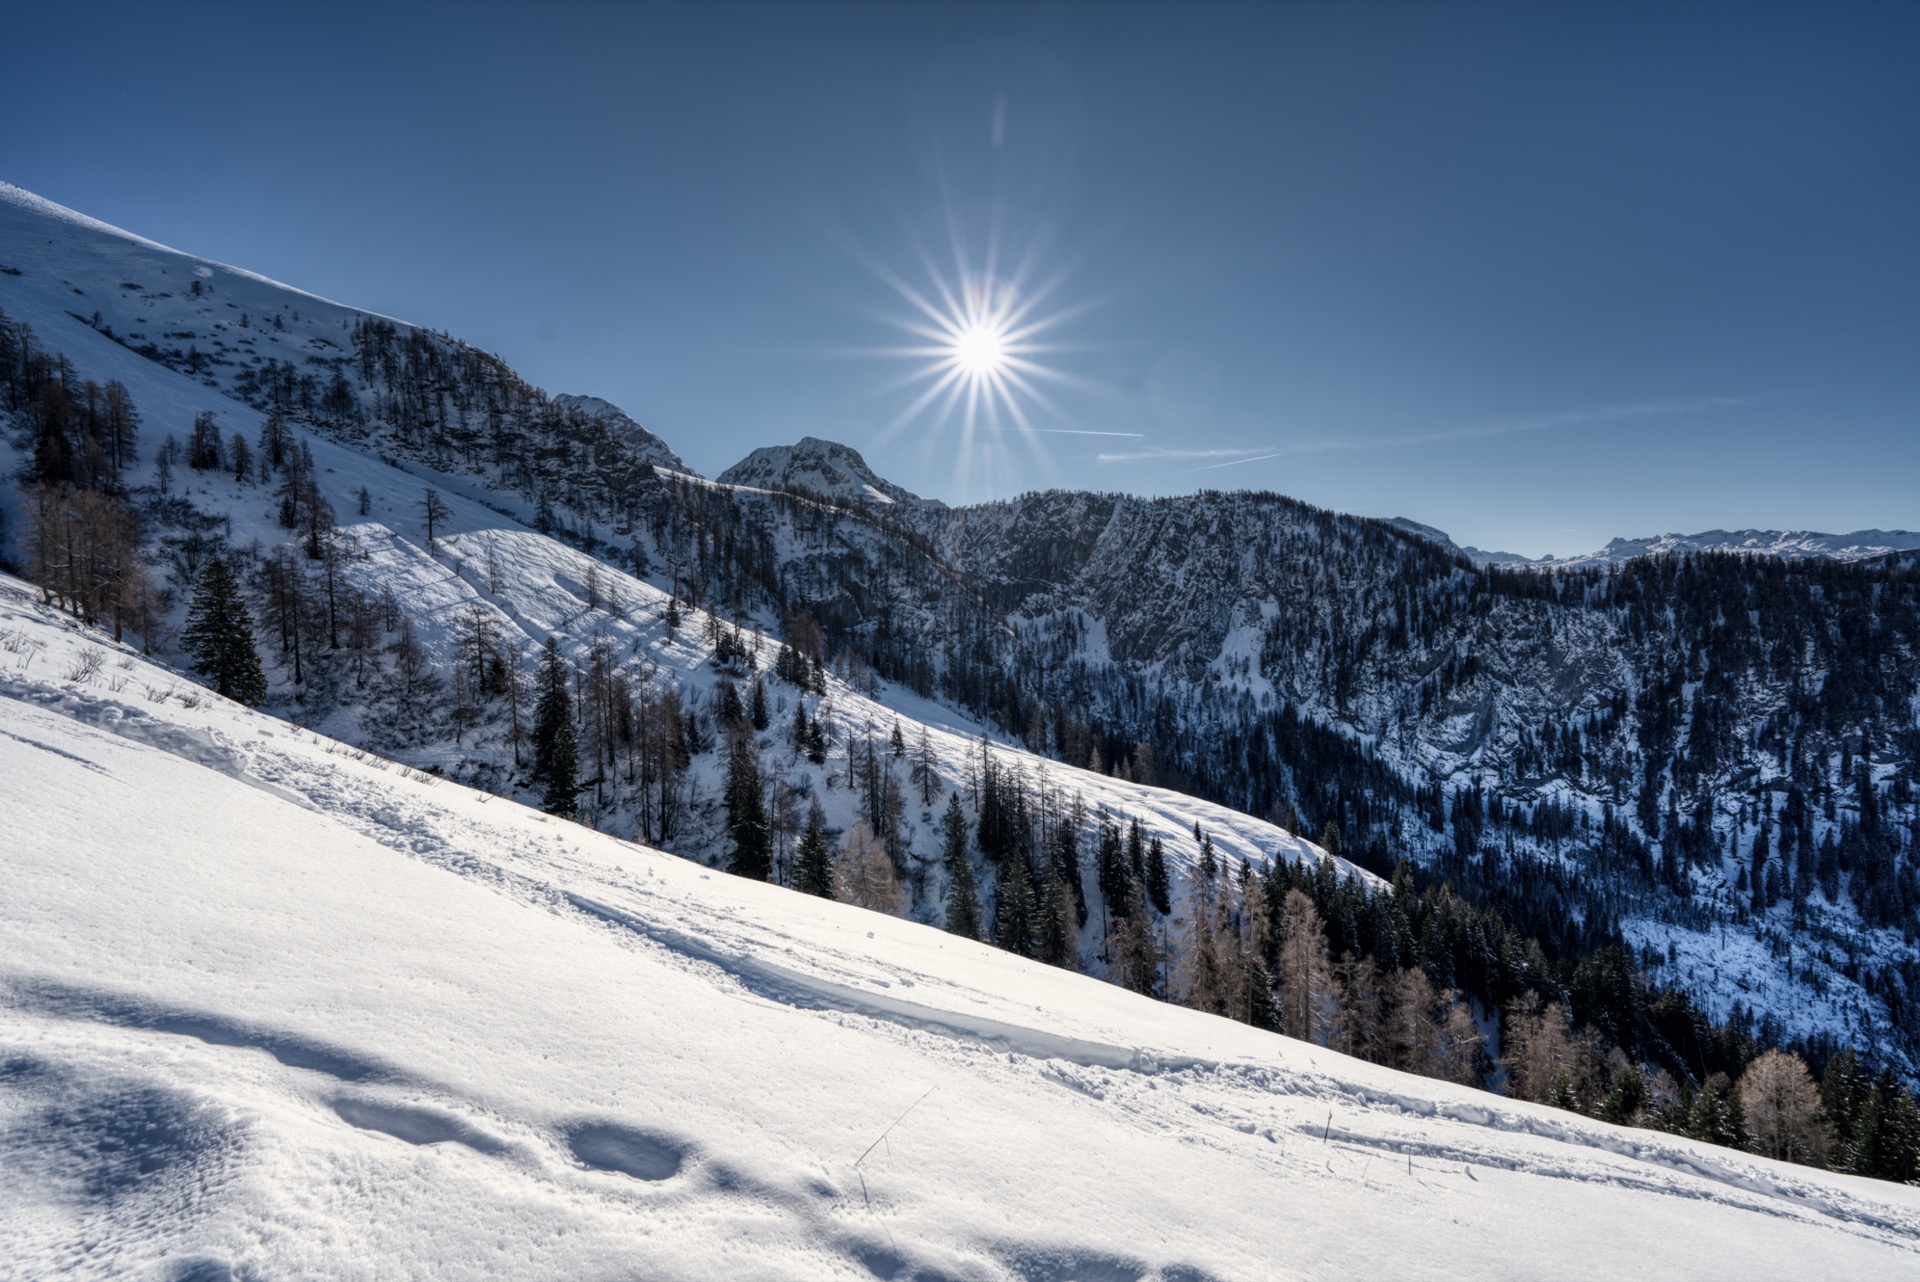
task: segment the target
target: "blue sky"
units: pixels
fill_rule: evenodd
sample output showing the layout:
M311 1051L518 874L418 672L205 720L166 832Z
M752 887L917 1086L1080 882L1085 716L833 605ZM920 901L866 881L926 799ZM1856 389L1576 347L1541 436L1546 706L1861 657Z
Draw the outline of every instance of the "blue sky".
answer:
M1474 544L1532 553L1587 551L1613 536L1715 527L1920 528L1920 5L804 5L63 5L8 5L0 177L138 233L481 343L549 390L600 394L624 406L710 475L755 447L814 433L856 444L882 473L918 492L960 501L1055 485L1169 494L1202 487L1271 489L1346 511L1420 518ZM992 415L920 400L941 360L913 304L963 280L1019 315L1032 389Z

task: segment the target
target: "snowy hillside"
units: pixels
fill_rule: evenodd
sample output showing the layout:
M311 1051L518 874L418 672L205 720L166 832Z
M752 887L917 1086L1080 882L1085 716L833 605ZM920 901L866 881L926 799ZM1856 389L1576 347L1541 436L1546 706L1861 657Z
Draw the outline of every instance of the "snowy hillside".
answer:
M0 812L7 816L0 909L0 1253L14 1277L453 1277L1209 1278L1355 1276L1902 1277L1920 1268L1920 1191L1807 1170L1402 1075L1160 1003L913 924L731 878L374 758L219 699L42 611L24 584L0 583Z
M578 412L605 422L619 435L632 443L637 456L647 464L684 472L689 470L686 465L667 443L632 419L625 411L602 398L561 393L552 398L553 404L563 410Z

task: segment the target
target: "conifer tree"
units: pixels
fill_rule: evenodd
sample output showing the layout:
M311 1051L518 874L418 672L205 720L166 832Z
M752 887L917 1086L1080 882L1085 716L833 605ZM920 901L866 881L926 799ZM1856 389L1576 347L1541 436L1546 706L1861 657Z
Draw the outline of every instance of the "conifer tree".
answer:
M946 901L946 930L971 940L980 938L980 905L968 845L967 823L957 793L951 795L943 820L943 856L948 874Z
M809 726L804 701L796 698L795 704L794 719L789 731L789 737L794 755L798 757L806 752L809 740Z
M548 637L539 680L540 693L535 712L533 781L543 784L542 808L548 813L572 819L576 812L578 792L578 748L566 667L558 651L557 637Z
M1002 862L996 908L995 941L999 947L1022 956L1033 956L1035 939L1035 894L1030 870L1024 857L1016 852Z
M1095 850L1096 883L1101 894L1105 926L1110 935L1113 923L1127 915L1128 893L1131 882L1125 858L1125 850L1120 831L1110 818L1103 817L1098 825Z
M1170 880L1162 839L1156 834L1148 845L1146 860L1145 893L1155 911L1164 916L1171 912Z
M731 738L725 794L729 835L732 843L729 870L736 875L763 881L771 876L770 828L766 809L761 771L750 739L743 734L733 734Z
M1597 1109L1597 1115L1604 1120L1620 1125L1640 1125L1644 1120L1649 1098L1649 1091L1645 1075L1637 1065L1628 1063L1619 1066L1612 1077L1608 1092Z
M208 561L197 580L183 640L198 669L221 695L249 705L257 705L267 697L268 687L253 640L253 620L225 558L215 556Z
M1078 832L1084 813L1084 805L1077 794L1066 820L1055 824L1050 855L1050 876L1058 879L1067 893L1073 912L1073 934L1086 924L1089 914L1079 857Z
M771 722L764 682L756 676L751 691L749 720L755 731L765 731Z
M1109 975L1131 991L1149 996L1160 996L1160 952L1148 921L1143 888L1136 884L1130 891L1132 902L1127 913L1117 920L1109 942Z
M793 888L801 892L829 899L835 898L833 858L831 848L826 835L824 815L816 798L811 803L804 833L797 848Z
M1205 879L1197 879L1188 898L1184 937L1179 958L1184 1004L1191 1008L1217 1014L1224 1012L1226 993L1221 958L1215 933L1216 923L1211 883ZM1115 947L1109 942L1110 954Z
M927 729L922 724L914 751L909 780L919 791L923 806L930 807L940 788L940 783Z
M1069 967L1075 960L1077 933L1071 893L1058 875L1057 869L1050 868L1047 877L1040 885L1036 908L1036 954L1039 960L1051 965Z
M720 701L719 716L725 726L732 727L746 718L746 709L739 696L737 688L732 681L723 679L719 686Z
M1195 837L1199 845L1199 855L1198 866L1201 877L1209 881L1217 876L1219 867L1214 845L1209 834L1203 833L1196 821L1195 828Z

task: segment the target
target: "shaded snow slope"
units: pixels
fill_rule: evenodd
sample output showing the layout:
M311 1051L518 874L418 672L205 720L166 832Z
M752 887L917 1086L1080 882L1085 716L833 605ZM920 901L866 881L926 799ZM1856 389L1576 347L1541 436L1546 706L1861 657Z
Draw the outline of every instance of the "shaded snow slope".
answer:
M874 473L857 450L843 444L808 436L793 445L761 447L721 473L717 479L725 483L767 489L798 489L860 504L916 505L927 501Z
M1348 1276L1899 1277L1920 1269L1920 1191L1796 1168L1393 1073L897 921L724 876L372 758L207 695L165 696L170 674L48 617L11 582L0 586L0 994L0 1256L18 1276L634 1277L1211 1278ZM102 656L93 676L68 680L89 650Z

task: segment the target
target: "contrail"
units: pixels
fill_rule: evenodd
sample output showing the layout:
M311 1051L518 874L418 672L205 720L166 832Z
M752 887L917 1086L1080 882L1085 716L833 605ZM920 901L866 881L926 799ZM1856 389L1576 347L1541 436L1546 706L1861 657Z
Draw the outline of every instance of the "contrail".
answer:
M983 425L976 425L975 430L1028 434L1057 434L1144 439L1145 433L1077 429L1055 429L1012 427L1001 425Z

